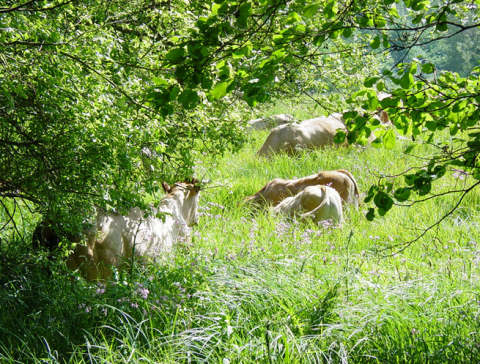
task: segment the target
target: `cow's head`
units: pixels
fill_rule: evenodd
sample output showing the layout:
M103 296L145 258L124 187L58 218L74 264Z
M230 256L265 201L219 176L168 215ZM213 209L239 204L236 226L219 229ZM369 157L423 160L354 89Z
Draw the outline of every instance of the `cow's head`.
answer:
M162 183L164 190L169 196L176 196L181 206L182 213L185 220L189 226L198 224L198 220L199 216L198 212L199 190L200 192L203 183L194 178L188 178L182 182L176 182L171 186L165 182Z

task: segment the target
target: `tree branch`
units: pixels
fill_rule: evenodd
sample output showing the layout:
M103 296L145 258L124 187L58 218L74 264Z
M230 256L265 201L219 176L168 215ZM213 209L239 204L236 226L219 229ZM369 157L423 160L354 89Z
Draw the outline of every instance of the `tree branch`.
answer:
M453 208L441 218L433 224L428 227L418 236L412 240L406 242L401 244L396 244L380 250L380 251L391 250L400 247L402 248L391 254L398 254L404 251L414 243L420 239L424 236L431 230L435 227L442 223L446 218L455 212L460 205L466 195L479 185L480 185L480 180L473 185L466 189Z

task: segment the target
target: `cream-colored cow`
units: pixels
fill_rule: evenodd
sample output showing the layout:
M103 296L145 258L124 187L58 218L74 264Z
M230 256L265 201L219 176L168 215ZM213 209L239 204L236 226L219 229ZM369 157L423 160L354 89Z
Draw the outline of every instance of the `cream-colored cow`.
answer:
M159 202L155 213L163 214L163 218L158 218L152 215L146 216L138 207L132 208L127 216L116 213L99 211L96 216L93 228L86 232L84 241L85 245L79 243L67 261L67 266L74 270L79 270L83 276L89 280L103 280L109 278L112 274L112 267L121 268L131 264L132 258L144 261L153 258L171 250L176 241L183 238L188 240L190 233L190 226L198 222L198 211L199 189L198 181L190 180L170 186L164 182L163 186L167 196Z
M311 218L316 222L330 220L335 224L341 224L343 220L343 215L342 204L340 196L336 190L330 187L323 185L315 185L313 186L308 186L296 195L283 199L278 205L274 207L274 213L280 213L292 216L296 214L303 219Z
M257 153L258 156L268 157L275 153L284 152L289 154L293 154L299 149L313 149L335 144L334 139L339 129L347 132L346 126L341 121L334 117L321 117L317 118L304 120L300 123L285 124L272 129L266 140Z
M335 189L339 194L344 204L351 203L358 209L359 190L357 183L352 174L346 170L341 169L332 171L324 171L313 175L298 179L288 180L276 178L267 183L266 185L252 196L245 197L245 200L260 205L269 204L274 206L278 205L281 201L287 197L294 196L307 187L315 185L326 185Z

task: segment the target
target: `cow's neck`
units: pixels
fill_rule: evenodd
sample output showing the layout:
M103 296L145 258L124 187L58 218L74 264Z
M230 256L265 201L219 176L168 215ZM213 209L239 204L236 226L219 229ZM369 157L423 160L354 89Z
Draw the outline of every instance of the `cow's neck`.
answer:
M181 189L177 189L173 191L164 198L164 200L174 201L179 205L177 206L182 207L183 206L186 199L186 194L187 196L188 191Z
M189 200L189 197L190 191L183 189L180 188L175 190L165 197L165 200L174 201L175 203L178 207L184 219L187 223L189 223L191 218L190 213L190 203L186 200Z

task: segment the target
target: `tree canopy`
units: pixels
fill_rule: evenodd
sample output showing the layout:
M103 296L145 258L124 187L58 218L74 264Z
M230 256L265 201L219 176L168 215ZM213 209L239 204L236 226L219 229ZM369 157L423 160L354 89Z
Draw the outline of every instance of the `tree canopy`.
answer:
M155 193L163 180L172 180L192 173L198 153L219 153L242 145L242 118L248 108L283 97L308 96L328 111L339 111L339 105L351 109L345 116L350 133L339 137L363 143L372 130L376 130L376 145L391 149L395 144L395 132L413 137L417 142L430 143L437 132L448 128L455 141L453 145L442 145L423 167L405 174L404 185L398 187L382 180L370 189L366 200L374 203L367 216L384 215L394 204L430 196L433 182L453 167L480 179L477 156L480 149L479 114L478 47L479 1L371 0L358 1L250 0L204 2L183 0L129 0L103 1L89 0L15 1L9 0L0 9L0 208L12 217L17 203L25 203L48 216L71 222L86 216L93 206L120 209L145 204L139 192ZM396 129L383 130L371 116L379 106L388 112ZM388 92L392 96L380 99L379 92ZM468 193L476 184L460 193Z

